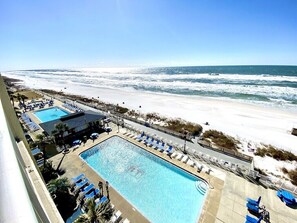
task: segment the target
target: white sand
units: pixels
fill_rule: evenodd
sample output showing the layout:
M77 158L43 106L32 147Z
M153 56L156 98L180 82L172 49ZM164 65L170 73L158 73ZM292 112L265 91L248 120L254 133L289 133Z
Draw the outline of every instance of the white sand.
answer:
M202 97L188 96L180 96L160 94L145 93L141 93L134 91L125 91L113 89L105 89L100 86L92 87L75 85L67 86L67 89L64 89L66 83L53 82L49 81L44 83L43 79L39 82L27 80L24 85L34 88L44 88L56 90L62 90L67 93L71 93L97 98L105 102L117 103L122 106L139 111L142 113L149 112L156 112L162 115L172 117L179 117L183 119L201 124L209 122L209 126L203 125L204 129L210 128L222 131L234 137L255 143L261 142L266 144L270 144L293 152L297 155L297 137L290 134L292 127L297 127L297 113L292 111L286 111L274 108L261 107L260 105L250 105L236 102L219 100ZM122 102L126 103L123 106Z
M258 156L254 157L254 163L256 167L266 172L267 173L271 173L275 176L281 177L284 178L290 178L284 174L282 170L283 167L285 167L288 171L293 170L295 169L297 165L296 161L291 161L293 162L287 161L278 161L274 159L271 157L261 157Z

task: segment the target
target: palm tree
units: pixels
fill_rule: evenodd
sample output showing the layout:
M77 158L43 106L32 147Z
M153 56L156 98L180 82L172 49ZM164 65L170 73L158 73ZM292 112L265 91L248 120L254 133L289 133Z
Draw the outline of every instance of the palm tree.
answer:
M44 160L44 165L45 167L46 159L46 148L45 148L47 144L51 144L53 141L54 140L50 137L48 137L43 134L38 134L36 137L37 141L35 142L38 144L39 148L41 148L43 152Z
M48 190L52 196L53 197L57 197L55 198L61 199L69 194L70 184L68 178L64 177L65 178L60 178L51 180L47 185Z
M59 124L55 125L55 130L52 131L52 134L55 135L56 140L58 138L61 143L62 141L63 147L64 145L64 150L66 150L67 149L64 141L64 134L65 132L69 133L70 130L69 129L68 125L64 123L57 123Z
M89 199L86 205L87 211L88 209L87 214L83 214L78 217L74 222L77 223L85 222L88 223L104 223L109 221L112 215L113 211L109 201L106 201L97 205L94 199Z
M20 99L22 100L23 106L25 104L25 100L29 98L28 97L24 95L20 95Z

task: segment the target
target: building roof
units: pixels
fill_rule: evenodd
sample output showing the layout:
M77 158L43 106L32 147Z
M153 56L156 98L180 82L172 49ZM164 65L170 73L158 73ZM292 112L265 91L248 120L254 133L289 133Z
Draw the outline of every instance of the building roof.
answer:
M63 116L59 119L54 120L47 122L39 124L43 130L49 134L54 130L55 130L55 126L60 123L64 123L65 124L71 129L75 128L75 131L78 132L86 128L84 127L87 123L97 121L106 118L104 115L97 112L92 111L88 110L89 111L73 113L68 115Z

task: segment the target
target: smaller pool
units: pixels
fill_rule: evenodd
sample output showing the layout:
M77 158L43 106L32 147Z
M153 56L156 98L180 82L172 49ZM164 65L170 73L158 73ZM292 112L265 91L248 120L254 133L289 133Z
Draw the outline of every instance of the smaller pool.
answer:
M58 119L61 117L69 114L70 113L58 107L52 107L47 109L41 110L34 112L34 114L42 123Z

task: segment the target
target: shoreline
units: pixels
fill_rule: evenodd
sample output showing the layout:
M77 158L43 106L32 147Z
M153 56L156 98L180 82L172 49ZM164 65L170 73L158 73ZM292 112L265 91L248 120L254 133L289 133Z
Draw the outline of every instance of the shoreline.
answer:
M261 143L268 144L293 152L297 154L297 148L294 148L297 143L297 137L290 134L293 127L297 125L296 112L289 110L287 111L282 109L227 100L202 97L200 96L190 96L163 94L122 90L106 88L99 86L89 86L73 85L65 87L65 83L56 82L53 86L43 81L28 84L27 86L26 81L21 83L16 84L39 90L46 89L61 91L65 94L71 94L80 95L84 97L93 98L106 103L118 104L122 106L140 113L149 113L154 112L169 118L179 118L202 125L204 130L213 129L223 132L241 141L248 142L256 145ZM211 125L203 125L206 121Z

